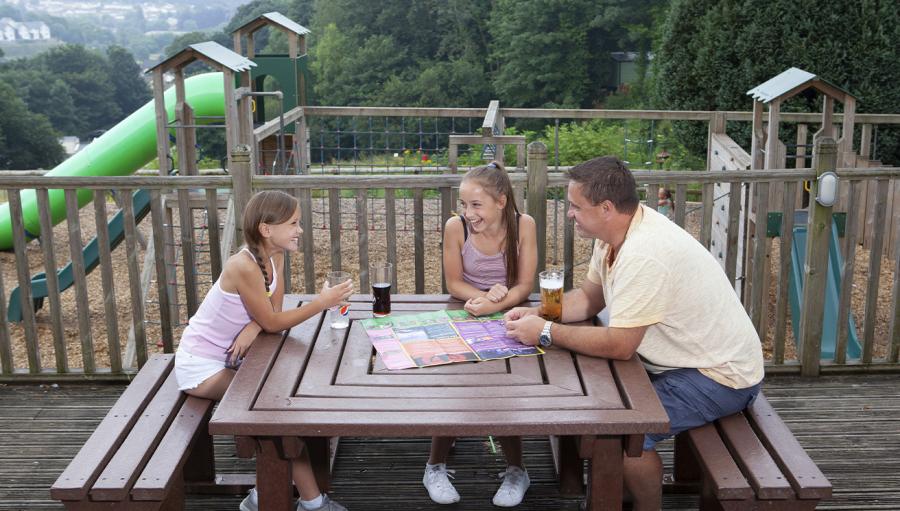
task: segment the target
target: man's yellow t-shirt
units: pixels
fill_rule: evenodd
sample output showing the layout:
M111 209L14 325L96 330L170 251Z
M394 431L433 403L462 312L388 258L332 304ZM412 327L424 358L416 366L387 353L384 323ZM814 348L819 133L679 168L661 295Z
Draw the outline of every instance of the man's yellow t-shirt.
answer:
M698 368L701 373L721 384L738 389L750 387L760 382L764 376L763 357L759 337L724 272L711 254L689 234L656 211L641 205L634 215L624 242L610 267L608 259L610 244L596 240L587 278L592 282L601 286L609 313L609 326L623 328L649 326L637 351L649 372L657 372L677 368Z

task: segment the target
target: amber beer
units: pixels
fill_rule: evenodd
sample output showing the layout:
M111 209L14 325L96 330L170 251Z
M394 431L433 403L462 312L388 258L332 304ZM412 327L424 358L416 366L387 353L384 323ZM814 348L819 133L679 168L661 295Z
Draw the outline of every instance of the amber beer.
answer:
M539 274L541 294L541 301L540 314L544 319L557 322L561 321L562 315L563 284L564 278L564 274L563 270L547 270Z
M391 314L391 306L390 293L392 278L392 267L391 263L383 263L373 266L372 273L373 315L376 317L382 317Z

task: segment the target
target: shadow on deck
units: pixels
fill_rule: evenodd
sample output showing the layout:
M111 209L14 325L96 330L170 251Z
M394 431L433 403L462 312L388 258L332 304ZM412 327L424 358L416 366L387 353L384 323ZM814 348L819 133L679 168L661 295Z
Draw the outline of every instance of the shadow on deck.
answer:
M834 498L819 505L819 509L900 509L900 378L893 375L821 377L817 379L770 377L764 385L766 396L834 486ZM59 503L49 498L49 488L123 390L121 386L66 385L61 387L0 385L0 510L63 509ZM389 439L375 441L351 438L343 439L336 459L333 495L352 510L494 510L490 500L499 483L496 475L505 467L501 453L493 453L486 438L460 439L449 463L456 471L455 484L463 499L457 506L432 505L420 483L428 451L428 439ZM533 484L519 510L577 510L579 500L562 498L557 490L548 443L545 438L528 438L525 444L526 461ZM252 461L237 459L230 438L216 438L217 472L253 472ZM237 510L241 496L189 497L186 510ZM698 499L689 495L665 495L664 509L696 509ZM671 472L671 441L660 446L667 472Z

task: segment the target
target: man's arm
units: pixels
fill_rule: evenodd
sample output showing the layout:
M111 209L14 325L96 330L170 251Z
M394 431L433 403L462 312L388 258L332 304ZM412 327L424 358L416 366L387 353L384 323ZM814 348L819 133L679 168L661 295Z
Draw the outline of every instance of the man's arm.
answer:
M586 278L583 282L580 288L572 290L564 295L562 311L562 322L567 323L583 321L592 317L599 313L605 306L605 301L602 286L595 283Z
M636 351L642 340L648 326L628 328L615 328L595 326L572 326L554 323L551 328L551 335L554 345L585 355L620 360L630 359Z
M585 320L599 313L605 306L602 287L586 279L580 288L565 293L563 297L562 322L576 322ZM505 313L504 318L507 322L518 320L527 316L539 316L540 312L539 307L516 307Z

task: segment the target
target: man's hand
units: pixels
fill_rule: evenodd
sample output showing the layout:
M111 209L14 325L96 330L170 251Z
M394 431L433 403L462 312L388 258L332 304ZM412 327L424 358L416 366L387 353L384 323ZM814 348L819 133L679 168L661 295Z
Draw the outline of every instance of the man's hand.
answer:
M529 314L520 317L520 319L510 320L506 320L507 335L518 340L525 345L534 346L539 343L539 337L545 323L544 319L536 315ZM506 314L509 315L517 309L514 309ZM522 309L530 310L527 307Z
M531 315L539 316L539 307L516 307L508 311L504 316L504 320L508 322L508 321L512 321L517 320L523 317Z
M495 284L486 292L485 297L492 302L497 303L504 299L508 295L509 291L507 287L499 283Z
M261 328L255 323L251 321L241 330L235 338L232 344L226 351L227 356L226 361L226 365L236 366L246 354L256 337L261 332Z
M482 296L483 297L476 297L469 300L465 303L464 308L466 311L475 316L483 316L495 312L496 304L487 298Z

